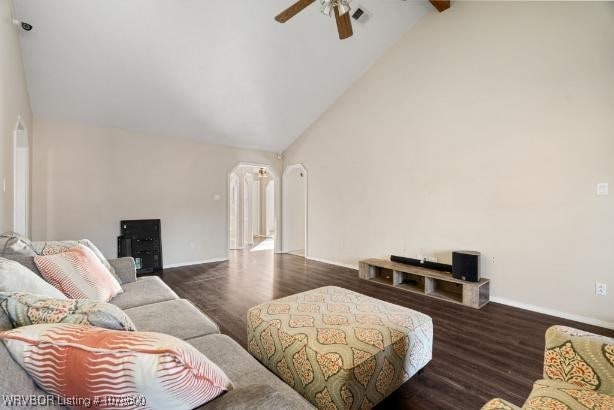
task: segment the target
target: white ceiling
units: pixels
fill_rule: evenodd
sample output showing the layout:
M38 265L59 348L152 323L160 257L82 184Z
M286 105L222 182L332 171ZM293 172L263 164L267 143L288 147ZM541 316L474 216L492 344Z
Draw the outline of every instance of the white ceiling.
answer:
M34 30L20 35L28 86L34 115L41 118L74 121L160 135L203 139L209 142L282 152L343 93L382 53L427 12L435 12L426 1L378 0L353 0L353 6L362 6L374 15L366 25L354 23L354 37L343 41L338 40L334 20L320 14L318 1L285 24L275 22L273 17L295 1L288 0L14 0L17 17L33 25Z

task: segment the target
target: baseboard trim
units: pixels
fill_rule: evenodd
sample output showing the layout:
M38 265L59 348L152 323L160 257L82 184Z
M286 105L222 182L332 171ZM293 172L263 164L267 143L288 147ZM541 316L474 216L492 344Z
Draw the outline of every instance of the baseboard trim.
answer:
M490 302L498 303L513 307L548 315L592 325L609 329L614 329L614 322L610 322L560 311L543 307L523 303L500 297L491 297ZM307 259L342 267L358 270L358 266L347 264L345 264L325 259L308 256L305 258Z
M305 256L306 259L312 260L314 261L328 264L338 266L355 270L358 270L358 267L354 265L341 263L320 258L318 258L310 256Z
M226 261L229 259L226 257L224 258L215 258L204 260L203 260L188 262L177 263L165 265L163 267L164 269L180 267L194 265L209 263L220 262Z
M614 322L610 322L583 316L560 311L543 307L523 303L499 297L491 297L490 301L522 309L544 314L570 320L606 328L610 329L614 329Z

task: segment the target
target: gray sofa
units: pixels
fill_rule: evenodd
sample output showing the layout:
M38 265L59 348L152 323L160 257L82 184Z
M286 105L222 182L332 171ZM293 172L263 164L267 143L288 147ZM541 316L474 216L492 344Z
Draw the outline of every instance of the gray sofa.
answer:
M121 258L109 260L121 282L124 292L110 301L124 310L133 321L139 331L161 332L185 340L194 346L222 369L235 385L235 389L202 406L203 409L313 409L312 405L290 387L271 373L231 338L221 333L216 323L185 299L181 299L159 278L155 276L137 278L133 258ZM0 344L0 395L41 395L46 394L36 386L28 375L12 358L2 342ZM36 273L40 274L31 257L13 258ZM0 317L0 329L10 328L10 323L6 317ZM0 408L5 404L0 397ZM36 409L58 407L47 407L37 406Z

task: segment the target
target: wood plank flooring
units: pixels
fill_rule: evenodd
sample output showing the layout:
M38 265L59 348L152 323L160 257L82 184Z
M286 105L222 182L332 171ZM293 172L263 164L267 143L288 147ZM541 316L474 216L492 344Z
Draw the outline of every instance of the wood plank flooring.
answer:
M246 343L246 312L252 306L281 297L327 285L339 286L425 313L434 319L434 340L433 359L421 375L416 375L380 404L377 408L414 409L478 409L492 397L501 397L519 405L523 403L530 391L533 381L541 377L545 329L554 324L562 324L613 337L613 331L493 303L478 310L418 295L359 279L355 270L308 260L294 255L273 255L271 251L233 251L230 261L169 269L164 271L164 280L182 297L190 300L219 324L222 331L245 347Z

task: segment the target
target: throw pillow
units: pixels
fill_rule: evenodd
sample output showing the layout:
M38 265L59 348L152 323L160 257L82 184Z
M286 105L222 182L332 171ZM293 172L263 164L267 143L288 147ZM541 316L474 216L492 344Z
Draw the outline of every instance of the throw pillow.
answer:
M106 302L123 291L120 284L89 248L79 245L65 252L46 256L35 256L34 260L43 277L50 283L69 297L75 299L88 299Z
M6 232L0 235L0 256L11 259L15 256L33 256L36 254L29 239L15 232Z
M135 331L136 329L131 319L118 307L111 304L84 299L56 299L34 294L21 292L11 293L0 292L0 306L9 317L13 327L27 326L37 324L67 323L98 327L115 330Z
M95 401L113 397L128 400L136 400L132 407L159 409L193 409L232 389L231 382L221 369L188 343L168 335L148 332L125 332L68 324L47 324L22 327L0 333L0 337L13 357L44 391L65 398L79 398L84 401L93 403L98 407L118 407Z
M97 247L88 239L83 239L79 240L49 241L35 241L31 243L32 248L37 255L51 255L64 252L76 247L82 245L90 249L112 274L115 275L115 270Z
M67 299L58 289L46 282L39 276L19 263L5 258L0 258L0 292L26 292L38 294L58 299Z

